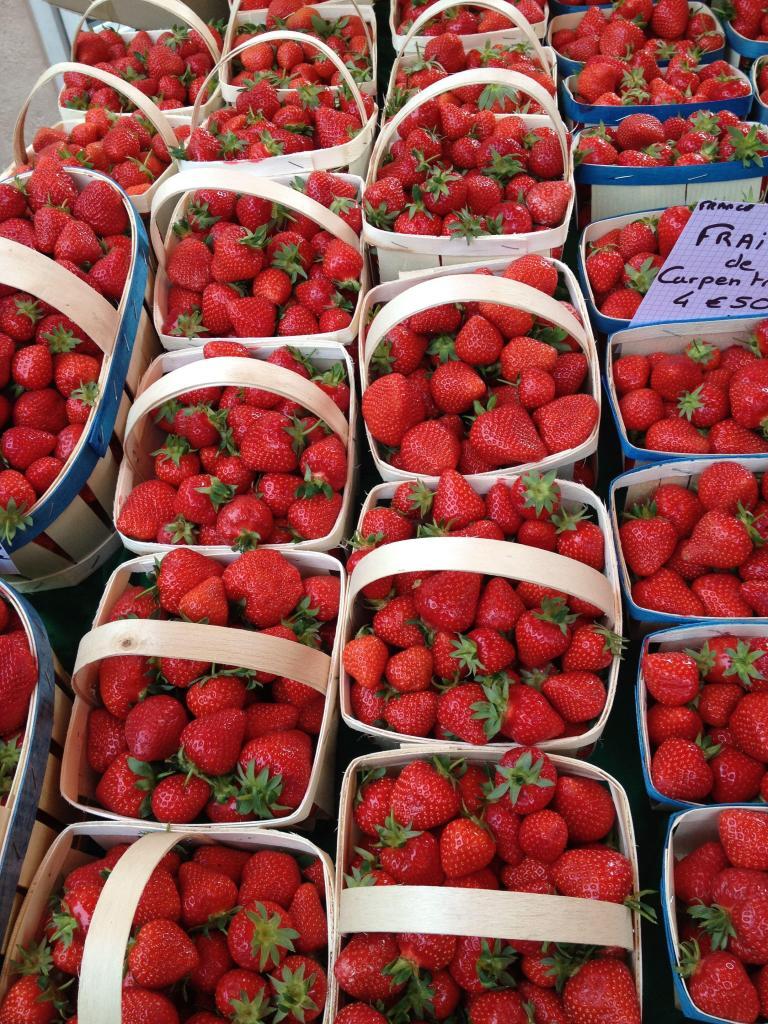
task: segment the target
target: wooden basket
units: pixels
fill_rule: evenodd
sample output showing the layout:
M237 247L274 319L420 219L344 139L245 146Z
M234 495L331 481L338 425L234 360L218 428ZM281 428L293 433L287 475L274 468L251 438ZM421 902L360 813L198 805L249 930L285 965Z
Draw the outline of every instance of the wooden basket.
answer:
M31 697L18 764L4 803L0 804L0 941L12 923L23 895L46 849L57 833L53 830L71 820L71 813L59 794L60 751L71 706L69 680L53 654L45 629L35 610L8 585L0 581L0 597L17 613L38 666L38 681Z
M484 42L473 44L474 35L459 37L466 52L490 43L524 43L538 59L543 69L557 82L557 66L555 52L550 46L543 47L536 32L516 7L504 0L477 0L471 4L474 8L496 12L506 16L516 28L503 31L479 34ZM397 73L417 61L432 36L419 36L420 31L435 15L456 8L455 0L437 0L424 8L405 35L398 37L401 41L399 46L395 42L395 57L389 79L384 106L385 115L394 92Z
M641 447L632 443L629 438L619 408L619 397L616 391L613 376L613 366L616 359L631 354L649 355L654 352L682 353L690 342L696 338L704 337L707 343L718 349L724 349L736 343L745 343L748 335L765 317L735 318L697 322L676 322L625 329L613 334L606 349L605 362L605 387L625 461L633 459L635 468L645 464L683 459L697 461L704 458L711 460L713 456L666 452Z
M330 815L333 811L334 756L337 722L336 695L341 632L339 628L331 655L299 643L232 628L172 621L126 619L108 623L110 610L128 585L131 575L152 572L160 556L145 556L122 563L111 575L95 616L92 630L80 641L72 678L76 696L65 744L61 775L61 795L77 810L99 818L126 821L145 826L146 822L123 818L96 805L93 799L97 778L86 762L86 734L89 709L97 704L98 663L105 657L121 654L180 657L180 652L189 658L237 665L244 668L263 669L303 682L326 695L324 714L315 750L312 776L301 805L287 816L257 822L218 825L226 832L260 827L290 827L306 821L318 811ZM341 579L340 609L345 598L345 574L340 562L326 553L290 552L284 555L303 575L336 574ZM226 565L240 556L230 552L217 558ZM184 826L195 833L212 826L196 824Z
M654 611L637 605L631 597L631 574L624 558L619 538L622 512L636 503L646 500L656 487L663 483L672 483L687 486L695 482L707 466L715 462L736 461L754 474L768 471L768 457L737 457L731 459L707 456L699 459L683 459L659 463L625 473L615 478L611 483L609 495L609 508L614 534L618 567L622 587L631 618L642 624L656 624L664 625L705 623L710 624L718 620L703 616L686 616ZM723 620L730 627L738 623L768 625L768 617L753 616L745 619L736 618ZM644 625L640 628L647 632L653 627Z
M7 239L0 240L0 279L3 283L31 293L72 319L105 352L99 380L100 398L74 450L55 484L30 510L32 525L18 532L8 547L0 571L18 590L27 591L74 585L86 577L120 546L112 527L111 512L119 462L119 447L128 407L142 373L157 350L156 336L142 305L147 271L147 237L138 215L124 196L131 226L132 256L127 282L117 310L99 293L44 254ZM94 179L112 181L95 171L65 168L80 188Z
M372 3L357 4L357 0L340 0L340 2L329 2L308 5L317 8L321 16L336 19L355 14L362 20L371 60L371 80L358 84L361 93L375 96L377 88L377 29L375 12ZM267 7L257 10L241 10L241 0L236 0L231 4L229 21L223 43L224 55L232 50L238 29L245 24L266 25L267 19ZM231 67L227 63L221 73L221 90L225 102L233 104L242 88L231 83ZM337 86L328 86L333 90Z
M150 225L150 236L157 265L154 295L154 323L164 348L171 350L202 346L215 339L206 335L196 338L177 337L163 332L167 308L169 284L165 269L168 257L179 242L172 225L183 216L195 190L204 188L230 191L264 198L310 218L322 228L360 252L364 260L357 305L350 324L345 329L323 334L260 339L228 339L251 345L274 341L289 344L305 341L314 344L337 343L350 345L358 333L361 303L369 285L369 274L362 240L339 216L288 183L256 176L240 162L227 162L218 170L211 164L197 164L186 162L184 171L165 182L153 197ZM358 186L358 194L362 193L362 180L352 175L343 175L344 179ZM172 214L165 224L168 204L171 199L177 199Z
M555 589L593 603L603 611L605 624L616 633L622 633L622 612L616 559L611 540L607 512L598 498L587 488L569 481L558 481L565 504L585 504L594 511L605 540L605 570L601 572L585 564L554 553L512 542L464 537L419 538L385 544L369 553L356 565L348 583L343 628L343 643L349 642L365 619L357 599L363 589L374 581L393 574L418 571L469 571L512 580L524 580ZM350 696L351 679L342 666L340 673L340 702L342 718L349 727L364 734L379 745L387 747L399 745L411 749L435 742L432 738L405 735L375 726L364 725L354 716ZM588 750L601 736L611 710L621 661L614 657L606 683L606 702L599 719L577 736L562 737L537 744L543 750L575 754ZM370 508L393 495L396 488L392 483L375 486L361 509L361 519ZM501 746L515 746L510 740L478 747L468 743L456 743L463 750L482 750L487 754ZM495 479L474 486L481 495L488 492Z
M718 839L718 821L720 813L730 805L708 806L680 812L671 817L668 825L663 856L661 888L661 901L665 931L674 987L675 1001L684 1017L713 1024L724 1024L723 1018L707 1014L698 1009L691 1000L685 980L674 970L679 964L678 946L679 941L674 880L674 867L676 859L689 853L704 842ZM749 810L758 813L768 813L767 805L749 805Z
M444 275L420 279L415 285L408 281L386 285L387 293L392 296L368 327L359 362L362 395L369 385L370 364L377 347L393 327L414 314L444 303L461 303L485 301L516 307L541 317L563 329L578 342L589 363L588 389L600 409L601 393L597 353L589 327L583 325L555 299L530 286L503 278L460 272L467 268L462 268L453 275ZM599 417L589 438L577 447L548 456L538 463L521 465L467 476L473 484L485 478L509 475L516 476L534 467L544 472L556 468L560 470L592 455L598 447ZM380 454L378 444L366 428L366 435L376 468L382 479L396 481L416 479L419 475L391 466ZM384 286L375 290L380 302L384 297ZM436 481L436 477L425 477L426 480ZM373 308L369 299L367 309Z
M648 704L646 687L641 664L646 653L661 651L683 651L687 648L700 646L713 637L731 635L748 640L766 637L766 628L762 625L738 622L732 626L727 619L710 625L684 626L651 633L644 638L638 665L636 692L636 706L641 763L646 791L654 807L663 810L722 805L703 804L669 797L661 793L653 783L650 772L652 754L647 725L647 714Z
M526 38L528 30L541 39L545 38L550 6L545 2L542 20L532 25L525 20L528 27L527 31L522 31L517 19L511 16L508 10L503 11L517 27L487 32L466 34L461 36L463 44L470 48L482 48L488 43L492 44L501 42L518 41ZM390 0L390 11L389 22L393 47L397 55L403 52L414 52L418 49L422 50L432 36L419 35L411 29L407 34L399 32L398 9L398 0ZM423 28L435 15L448 8L467 5L474 8L487 9L483 2L476 3L471 0L463 0L441 8L439 0L421 13L415 21L419 21L419 29ZM517 11L512 4L505 4L505 8L510 8Z
M196 31L207 46L214 63L220 59L221 54L216 40L205 21L181 0L139 0L139 9L149 8L168 15L173 19ZM112 7L112 0L92 0L82 15L72 32L71 62L76 62L76 42L80 32L84 30L87 21L97 9L108 5ZM220 86L216 85L209 99L203 105L204 117L221 105L221 95ZM128 44L137 33L136 23L146 24L137 11L131 21L132 28L120 28L119 33ZM65 122L77 116L77 111L59 105L60 116ZM173 109L174 116L189 117L192 111L191 105ZM167 29L148 29L148 34L155 42Z
M343 937L360 931L472 935L505 939L511 936L521 939L620 946L629 951L639 999L642 1003L641 936L639 914L622 905L563 897L448 887L366 886L344 889L344 870L361 838L353 814L359 772L382 768L401 770L415 758L412 750L373 753L351 761L344 774L339 807L339 831L336 861L336 941L333 956L338 957ZM627 796L622 786L611 776L595 766L555 755L551 757L558 771L606 783L616 808L617 846L632 864L635 887L639 889L634 830ZM452 760L460 756L471 763L497 763L505 750L465 749L454 744L436 743L419 751L421 760L442 755ZM339 1000L338 984L329 984L329 998L335 1011Z
M551 255L565 243L574 202L574 188L562 225L521 234L488 235L468 240L456 238L401 234L372 226L363 215L363 238L375 252L378 261L379 279L383 282L394 280L404 271L427 269L488 258L513 257L529 253ZM405 119L424 103L456 88L474 85L493 84L508 86L536 101L546 114L542 115L523 114L519 115L529 128L546 126L554 129L560 142L565 170L565 180L573 185L573 163L569 139L553 98L534 80L520 73L496 68L481 68L459 72L432 84L410 99L391 120L383 126L373 150L368 171L367 184L375 183L382 160L398 137L398 129Z
M13 977L10 962L17 950L36 940L40 920L45 916L49 899L68 872L94 858L80 850L81 846L94 843L106 850L123 843L131 844L110 873L102 891L87 934L78 986L77 1017L79 1024L117 1024L121 1019L124 953L129 938L133 916L146 883L163 856L181 842L196 846L224 843L243 850L274 849L318 858L322 864L327 895L329 947L329 977L332 973L332 950L334 887L333 864L328 856L306 838L278 831L253 828L236 833L215 827L193 832L183 826L138 826L126 823L85 822L67 827L53 843L36 875L24 902L8 947L9 953L0 977L0 1001L4 996ZM330 1024L330 998L323 1016L317 1024Z
M14 167L24 165L33 152L25 143L25 124L31 102L35 94L45 85L67 72L84 74L105 84L127 99L150 123L163 139L170 153L179 143L170 121L160 109L140 91L124 80L100 68L71 62L60 62L45 70L33 85L27 98L20 110L14 126L13 139L13 150L14 166L2 173L2 177L14 176ZM144 193L128 197L138 213L149 214L152 197L161 183L177 171L173 157L168 167L150 186ZM57 123L53 128L69 131L78 120L84 120L85 112L79 118Z
M377 111L375 104L371 116L367 114L359 89L347 68L336 53L323 41L312 37L314 46L335 65L355 102L362 126L360 132L348 142L328 148L271 157L258 161L241 160L235 162L248 174L264 177L294 174L298 172L316 170L346 170L361 177L365 174L376 129ZM306 34L284 30L266 32L257 39L247 41L229 50L214 67L206 78L191 114L191 134L205 119L202 114L200 98L216 77L223 76L232 59L249 48L260 43L267 43L291 41L307 43ZM195 161L183 160L179 162L180 169L210 167L219 170L232 165L233 161Z
M354 367L345 348L326 344L319 347L299 346L321 369L338 362L345 364L350 390L350 410L347 418L324 391L312 382L285 368L263 361L274 350L284 346L273 342L254 351L255 358L223 357L204 359L199 349L163 355L154 361L145 374L127 419L123 457L118 478L114 509L114 521L118 519L121 508L133 489L140 481L153 478L151 454L165 435L154 423L149 413L160 404L193 388L223 385L256 386L296 400L330 425L344 443L347 451L347 475L340 513L332 533L323 538L280 545L262 545L285 551L329 551L339 546L348 534L355 489L357 416L356 411ZM171 551L174 545L137 541L120 533L121 541L129 550L141 555ZM232 552L224 545L195 545L195 551L214 557Z

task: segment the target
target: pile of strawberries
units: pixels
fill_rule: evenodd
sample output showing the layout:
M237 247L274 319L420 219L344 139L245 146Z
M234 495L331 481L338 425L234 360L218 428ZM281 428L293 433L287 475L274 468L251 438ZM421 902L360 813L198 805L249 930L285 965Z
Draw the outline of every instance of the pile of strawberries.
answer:
M293 541L321 539L331 533L341 512L347 473L347 453L343 442L320 421L297 404L265 389L215 386L196 389L164 404L155 414L157 427L166 433L163 445L154 451L154 478L138 483L129 494L116 520L117 530L134 540L167 544L223 545L243 552L260 544L289 544ZM350 396L344 364L337 362L326 370L317 369L306 355L285 347L273 351L265 361L310 379L348 415ZM204 357L233 356L248 358L254 354L237 342L207 343Z
M621 651L622 639L598 622L603 613L595 606L559 590L468 571L427 572L414 570L383 577L363 588L362 596L375 611L344 648L343 665L351 680L350 699L354 715L365 725L374 725L403 734L484 744L492 740L529 744L584 733L603 711L607 697L603 675ZM417 483L401 483L389 506L371 508L363 517L347 567L350 572L375 547L419 536L471 536L511 541L551 551L603 570L606 540L585 506L564 508L554 474L526 474L513 482L497 481L483 498L458 474L450 471L442 476L434 494ZM433 522L417 526L430 509Z
M768 747L763 730L768 720L768 640L721 633L692 648L648 652L642 658L642 676L649 699L646 721L653 754L649 772L656 790L669 798L688 802L743 803L768 796Z
M280 43L258 43L258 36L276 28L276 19L270 13L272 6L268 10L266 22L257 24L246 22L238 25L232 46L238 46L253 38L255 44L235 58L232 85L247 87L264 78L280 89L294 89L301 85L318 84L338 86L343 82L337 67L308 40L302 44L290 39ZM353 14L334 18L322 15L320 10L308 5L299 8L280 21L280 27L322 40L337 54L358 84L371 83L373 66L362 18Z
M206 77L214 65L214 59L205 41L196 30L178 24L170 31L162 32L154 42L147 31L139 31L128 40L114 29L104 28L96 32L84 31L79 33L75 42L75 60L83 65L96 66L123 79L151 99L163 110L174 110L194 104ZM82 72L69 71L64 74L64 87L59 96L59 106L80 110L97 109L119 112L126 107L126 99L110 87ZM210 29L220 51L222 44L221 34L214 24Z
M373 379L363 394L362 409L367 428L389 465L411 473L437 476L449 468L472 474L538 461L575 448L589 439L599 420L599 405L588 389L588 360L577 341L542 319L520 309L491 302L442 304L414 314L391 330L373 355L369 368ZM504 272L502 278L527 284L553 297L558 286L558 270L542 256L528 255L515 260ZM578 312L563 299L563 305L578 318Z
M55 482L78 443L98 399L103 353L70 319L31 294L0 285L0 452L5 468L0 471L0 540L7 543L30 523L28 512ZM80 192L74 179L57 163L46 161L25 180L0 184L0 236L45 254L114 303L121 299L131 261L131 244L128 213L119 192L105 181L90 181Z
M439 36L445 33L450 33L461 36L509 30L515 28L503 14L473 7L471 3L462 2L434 17L423 29L421 34L425 36ZM418 0L398 0L397 34L403 35L407 33L417 17L430 8L432 0L425 3ZM545 5L539 0L514 0L514 5L530 24L537 24L545 20Z
M613 363L613 379L618 398L618 413L631 442L640 448L680 454L715 454L719 455L768 454L768 360L762 357L768 353L768 320L759 322L745 344L732 344L722 349L707 343L706 338L695 338L679 353L661 352L623 355Z
M768 477L761 480L736 461L710 463L695 482L696 488L670 482L659 484L646 500L625 510L619 536L623 556L634 579L631 589L632 600L643 608L683 617L739 618L768 615L768 549L764 544L768 533Z
M691 1000L699 1011L717 1019L751 1024L768 1016L768 947L765 939L768 916L768 819L764 813L741 808L728 808L719 813L716 838L698 844L691 852L677 860L674 866L674 886L680 942L679 951L680 972Z
M414 61L405 60L399 63L393 91L389 96L385 115L390 118L414 95L431 84L463 70L490 67L500 68L524 74L539 84L552 96L556 97L556 87L552 76L532 52L529 44L513 42L500 42L486 45L483 49L465 49L459 36L448 33L430 39ZM503 108L530 113L540 113L540 105L522 94L515 96L498 98L511 99L514 105L510 107L505 103ZM481 95L493 100L497 93L486 89ZM484 101L478 105L485 107Z
M98 671L99 706L89 712L86 750L87 764L99 778L95 791L95 804L123 817L177 823L205 821L234 823L287 816L303 802L313 769L315 737L319 734L325 706L325 695L295 680L217 663L213 648L211 661L122 655L102 659ZM276 550L248 551L226 565L183 547L166 554L147 586L129 585L111 608L108 621L126 618L154 618L240 628L331 651L339 607L340 580L333 576L300 576L298 569Z
M709 64L699 64L696 50L689 53L676 54L666 68L659 68L652 54L634 69L616 56L600 55L588 58L578 76L568 79L568 87L578 103L601 106L623 106L704 104L750 96L751 87L747 78L724 60L717 60Z
M361 252L323 229L309 217L260 197L207 188L192 194L184 218L173 225L174 245L167 256L166 273L170 285L162 333L190 339L232 336L246 338L305 336L344 330L350 325L358 299L363 262ZM295 179L292 185L345 221L356 232L360 232L362 216L355 184L329 172L314 171L305 179Z
M762 158L768 156L768 128L741 120L728 110L719 112L697 111L687 117L671 116L663 122L653 115L644 113L631 114L614 127L601 125L584 129L580 135L576 150L576 159L581 164L613 165L639 167L684 166L739 161L746 167L754 164L760 167Z
M37 682L38 674L36 660L31 652L27 635L17 613L4 599L0 597L0 805L4 801L12 785L21 750L31 695Z
M38 130L32 144L32 151L27 164L16 166L16 173L35 167L66 165L97 170L107 174L130 195L142 195L171 164L171 156L164 140L144 116L137 115L119 115L103 107L94 107L87 111L83 121L64 127L43 127ZM188 132L189 128L180 128L179 132Z
M638 906L633 863L608 840L618 817L609 789L594 779L561 773L551 759L533 746L509 750L496 765L452 759L416 760L399 771L375 770L361 779L354 808L355 856L344 866L346 886L371 885L433 886L437 906L442 886L558 895ZM475 1024L526 1024L532 1020L544 1022L640 1024L641 1015L633 974L620 949L518 940L513 932L506 939L371 931L345 940L333 971L347 1002L335 1018L335 1024L384 1024L393 1017L384 1008L397 1007L403 1020L460 1019Z
M593 7L585 13L574 29L564 28L553 32L551 43L558 52L572 61L585 62L599 54L622 62L626 71L631 74L639 70L643 74L634 76L641 85L643 78L649 83L648 72L658 73L658 62L667 61L676 56L689 56L712 52L723 47L725 41L712 15L705 11L692 11L687 0L660 0L655 4L650 0L617 0L609 10Z
M614 228L587 243L584 269L593 294L593 301L599 312L605 316L629 322L633 318L658 271L663 265L691 216L691 209L686 206L671 206L659 214L649 214L630 221L621 228Z
M499 113L517 109L519 92L501 84L461 86L424 102L399 124L397 140L391 145L373 183L364 192L365 220L372 226L404 234L471 239L483 235L523 234L562 225L573 195L559 141L554 129L547 126L530 129L520 116L497 117Z
M275 86L264 77L239 93L233 106L227 106L213 113L202 126L195 127L189 135L181 129L177 134L186 138L180 153L182 159L199 162L244 160L255 162L276 156L289 155L341 146L355 138L363 127L357 105L345 88L332 88L321 83L302 84L281 99ZM366 94L362 99L369 120L374 112L374 100Z
M132 926L122 996L122 1024L197 1024L272 1019L309 1022L322 1019L327 993L326 961L328 940L323 865L316 857L303 867L292 853L270 848L255 852L216 843L188 849L178 846L166 854L151 874L140 898ZM122 843L66 873L40 923L37 940L18 950L10 985L0 1006L2 1021L47 1024L60 1021L75 1022L78 980L87 933L106 880L129 846ZM110 954L123 957L116 948Z
M733 31L744 37L765 42L768 41L768 8L763 0L725 0L717 5L720 16L728 21Z

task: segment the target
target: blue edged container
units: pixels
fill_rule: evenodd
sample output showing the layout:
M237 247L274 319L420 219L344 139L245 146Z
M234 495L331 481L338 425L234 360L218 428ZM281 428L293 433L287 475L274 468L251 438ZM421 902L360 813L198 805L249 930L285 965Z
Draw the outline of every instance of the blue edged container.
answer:
M122 404L124 415L140 377L158 349L156 334L143 304L148 275L148 240L142 221L126 194L110 178L91 170L66 167L79 190L95 178L106 182L120 193L129 218L131 245L130 266L122 298L116 308L100 294L45 255L5 239L0 241L0 283L31 293L65 315L90 336L104 353L96 405L74 450L57 480L29 511L29 522L4 544L0 572L19 589L30 590L75 585L121 546L111 524L112 503L121 453L118 435L113 437Z
M38 677L31 699L14 773L0 808L0 940L7 931L14 913L18 893L27 887L56 832L55 826L66 824L59 795L58 777L61 749L71 704L68 694L68 680L56 662L41 620L29 603L4 582L0 581L0 599L17 614L37 663Z
M735 344L747 345L748 338L757 324L764 321L765 317L732 317L709 321L682 321L656 324L650 326L628 327L611 335L606 349L604 387L615 423L624 459L644 464L685 460L689 462L712 462L712 454L703 455L692 453L670 453L638 446L631 441L626 431L619 407L619 396L616 391L613 378L613 368L615 361L624 355L635 354L649 355L655 352L683 353L691 340L703 338L709 344L721 350ZM768 455L761 457L768 466Z
M597 330L609 335L628 326L630 321L603 315L597 308L595 296L590 284L586 269L587 250L590 243L597 241L612 231L621 228L637 219L649 217L658 217L667 207L653 209L639 210L619 216L593 221L586 226L580 235L577 253L577 270L592 324ZM643 196L638 196L638 200L642 201Z
M757 59L753 64L750 71L750 79L754 96L754 101L752 113L752 117L757 121L763 124L768 124L768 104L761 102L758 86L758 76L762 68L764 68L768 62L768 56Z
M708 640L716 636L731 635L744 640L764 639L768 649L768 630L762 625L743 623L734 623L729 620L719 620L709 625L681 626L648 634L643 640L636 681L636 712L642 771L646 790L652 803L662 810L674 810L705 806L720 806L711 803L706 805L672 798L664 795L654 786L650 773L652 753L647 728L647 694L642 669L643 658L646 653L660 651L681 651L687 648L699 648Z
M752 90L743 96L722 100L705 100L680 103L626 105L601 105L582 103L576 100L572 89L574 75L561 81L560 88L561 109L564 115L575 124L602 124L614 125L631 113L650 113L662 120L672 116L686 117L697 110L706 110L714 112L728 110L741 118L746 118L752 104ZM733 72L749 86L749 79L736 68Z
M663 855L660 894L662 913L676 1004L685 1018L715 1024L733 1024L724 1018L713 1016L702 1011L692 1002L685 980L675 970L679 965L678 945L679 939L674 881L674 862L706 842L718 840L718 823L720 815L727 808L744 806L756 813L768 813L768 805L735 805L731 804L696 808L679 812L671 817L668 824Z
M642 633L651 632L654 626L709 624L722 621L714 616L689 616L653 610L637 604L632 597L633 578L623 554L619 532L623 511L638 502L647 500L661 483L672 483L688 487L695 486L698 478L707 466L715 462L732 461L737 462L752 472L757 473L768 471L768 457L733 457L729 458L708 456L700 459L683 459L657 463L621 474L612 481L609 490L609 513L614 536L620 580L631 619L639 623L638 632ZM758 624L768 629L768 617L753 616L746 618L732 618L729 622Z
M644 201L654 207L661 199L668 205L690 205L704 199L718 199L744 201L750 197L758 202L768 171L768 162L758 157L759 162L746 166L740 160L698 165L642 167L580 163L575 166L574 178L577 185L590 187L588 194L580 194L580 201L589 203L591 219L596 220L632 212ZM574 150L578 148L581 131L574 137ZM653 107L646 112L654 113Z
M546 37L548 45L552 46L552 37L556 32L566 29L576 29L590 7L571 7L564 5L550 3L550 9L556 16L551 18ZM583 62L572 60L555 49L558 67L561 76L565 77L577 74L583 66ZM696 0L691 0L688 5L691 15L703 11L710 15L716 23L716 30L725 35L724 27L715 13L707 5ZM715 50L701 54L699 63L709 63L725 57L725 44ZM663 60L657 62L660 67L666 66L670 62ZM560 11L555 11L555 6L564 8ZM606 8L600 7L609 12L611 7Z
M723 21L723 25L728 46L728 62L746 71L760 58L768 54L768 42L748 38L735 31L731 23L727 19Z

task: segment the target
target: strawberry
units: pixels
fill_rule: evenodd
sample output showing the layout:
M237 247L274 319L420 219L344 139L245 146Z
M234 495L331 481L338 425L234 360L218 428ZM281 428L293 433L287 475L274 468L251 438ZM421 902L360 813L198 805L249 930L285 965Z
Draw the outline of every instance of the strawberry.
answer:
M625 520L620 529L619 534L623 554L630 569L639 576L650 577L657 573L670 557L677 543L677 534L673 524L666 518L657 514L657 507L652 503L642 505L634 505L630 513L625 513Z
M714 782L712 771L707 762L707 756L711 757L717 749L707 751L694 742L678 738L665 739L653 755L651 767L651 776L654 785L659 792L675 799L699 802L710 793Z
M631 972L624 963L613 959L593 959L584 964L565 984L563 991L563 1006L572 1024L608 1024L612 1021L616 1024L639 1024L641 1016L637 993Z
M740 960L731 954L721 951L711 952L702 956L696 940L681 947L680 970L695 1005L703 1012L727 1019L756 1020L759 1010L759 1000L757 992Z
M647 653L643 656L642 663L643 678L648 691L656 701L666 705L675 706L683 705L693 701L699 692L700 684L697 662L689 654L677 651L663 652Z
M385 972L385 968L398 957L399 951L394 936L379 934L361 934L352 937L339 954L334 965L334 974L341 988L353 998L373 1002L377 999L386 999L395 995L405 987L405 981L397 983L393 977Z
M423 418L423 405L408 378L398 373L392 373L375 381L365 390L362 401L363 416L369 431L376 440L389 445L396 445L400 443L407 430Z

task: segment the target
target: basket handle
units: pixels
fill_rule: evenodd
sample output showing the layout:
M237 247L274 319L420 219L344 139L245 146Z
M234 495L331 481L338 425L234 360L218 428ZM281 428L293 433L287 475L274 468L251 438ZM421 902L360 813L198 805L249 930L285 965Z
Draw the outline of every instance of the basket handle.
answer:
M110 355L117 339L120 317L117 310L99 293L89 285L44 254L9 239L0 238L0 279L2 283L29 293L49 304L68 317L90 337L106 355Z
M366 369L378 345L394 327L410 316L444 303L492 302L515 307L539 316L561 328L576 339L587 356L594 358L593 346L583 325L557 300L533 287L500 277L494 277L483 274L458 274L453 276L424 281L406 289L386 303L370 324L365 342L364 363Z
M510 86L529 96L539 104L551 121L560 143L564 164L568 169L570 158L567 133L555 103L547 91L531 78L510 70L494 68L479 68L458 72L432 84L412 97L382 128L374 147L370 162L368 181L375 181L380 162L387 151L403 121L426 101L462 87L483 84L497 84Z
M128 942L136 909L149 878L164 856L192 833L160 831L146 834L130 845L111 871L96 904L86 938L79 978L77 1016L80 1024L114 1024L122 1020L122 1000L124 952Z
M399 573L419 571L465 571L526 581L561 591L597 606L613 621L615 599L610 581L599 571L585 564L548 551L512 542L473 538L443 537L430 539L428 544L421 539L403 540L380 546L372 551L356 565L348 584L348 606L350 610L356 597L363 588L384 577Z
M407 932L475 936L497 939L521 940L541 942L588 943L603 946L617 946L629 950L634 948L632 912L624 905L603 901L561 896L450 887L413 886L373 887L347 888L339 894L338 931L343 934L366 932Z
M335 66L351 93L356 105L363 127L369 119L359 89L346 66L335 52L324 42L314 37L309 37L304 33L282 30L265 33L238 45L225 54L211 70L199 89L191 115L191 132L199 125L202 98L214 77L236 56L253 46L262 43L293 41L304 44L311 40L312 45L327 57Z
M544 70L549 67L541 44L531 28L530 24L517 8L503 0L476 0L471 7L497 12L508 18L521 32L537 56ZM401 48L395 59L394 66L397 71L402 58L406 56L409 45L420 33L421 29L437 15L456 6L456 0L436 0L436 2L426 7L416 18L402 40Z
M108 657L131 655L189 659L267 672L299 681L324 695L329 683L331 658L323 652L300 643L252 631L197 623L140 619L125 619L106 623L89 631L80 641L72 677L73 687L83 699L93 699L81 676L84 669Z
M159 186L152 200L150 227L150 235L154 252L159 266L165 269L166 257L164 242L158 222L161 210L169 199L203 188L222 190L257 196L293 209L315 221L324 229L356 249L360 250L360 240L353 230L339 216L298 190L267 178L257 177L233 166L221 170L201 166L183 171L170 177Z
M84 74L101 82L110 87L130 101L150 122L156 129L170 149L178 146L178 140L171 126L159 108L141 92L127 82L114 75L99 68L72 62L60 62L52 66L42 73L32 87L26 100L20 110L13 130L13 146L14 158L17 164L26 164L27 156L24 135L25 122L29 107L34 95L40 88L60 75L70 72Z
M215 62L220 56L218 45L208 26L191 8L178 0L141 0L146 4L164 11L181 20L201 36ZM71 59L76 61L75 48L77 39L87 20L95 10L112 0L92 0L83 13L73 32L72 38Z
M224 41L224 52L226 53L231 47L237 26L236 22L237 16L240 12L241 0L234 0L230 8L230 15ZM371 61L373 63L375 44L368 24L361 9L356 0L341 0L341 2L351 4L355 10L362 23ZM322 8L325 3L334 3L334 0L321 0L315 7ZM248 41L254 43L260 41L260 39ZM316 37L310 36L310 40Z
M261 388L298 403L325 422L347 447L350 428L341 410L325 392L312 382L288 369L254 358L216 357L212 359L201 359L181 367L163 376L137 395L129 412L125 429L125 443L140 419L165 401L200 387L221 386L240 386Z

